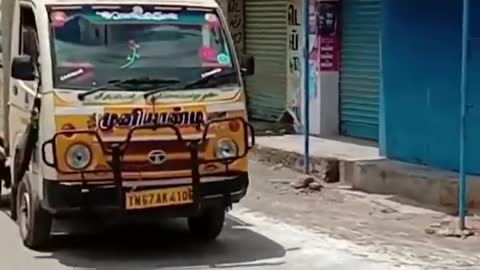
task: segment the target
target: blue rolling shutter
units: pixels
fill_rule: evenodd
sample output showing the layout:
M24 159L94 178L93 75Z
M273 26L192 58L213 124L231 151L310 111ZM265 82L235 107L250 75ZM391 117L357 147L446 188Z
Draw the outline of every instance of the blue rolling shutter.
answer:
M380 63L379 38L381 11L380 0L343 0L343 17L340 80L340 130L343 135L367 139L378 140L379 91L380 79L379 81Z

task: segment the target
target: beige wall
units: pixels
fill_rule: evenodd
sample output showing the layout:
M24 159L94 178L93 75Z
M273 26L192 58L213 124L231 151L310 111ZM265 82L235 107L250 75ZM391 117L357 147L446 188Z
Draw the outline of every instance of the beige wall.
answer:
M220 6L225 14L227 14L227 2L229 1L225 0L216 0L217 2Z

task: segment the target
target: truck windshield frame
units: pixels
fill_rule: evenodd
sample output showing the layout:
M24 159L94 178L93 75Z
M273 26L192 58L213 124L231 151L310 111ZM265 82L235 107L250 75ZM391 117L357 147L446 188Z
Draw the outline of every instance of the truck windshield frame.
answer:
M147 77L152 80L142 83L115 85L105 88L104 91L117 90L145 91L163 86L161 81L172 80L183 82L199 79L215 70L230 71L239 74L232 43L228 37L226 29L216 9L173 6L168 7L149 4L148 5L81 5L69 6L63 5L47 6L49 21L53 85L55 89L88 90L115 80L121 80L125 78ZM213 80L207 85L200 85L196 88L207 88L231 85L240 86L240 76L229 76L218 80Z

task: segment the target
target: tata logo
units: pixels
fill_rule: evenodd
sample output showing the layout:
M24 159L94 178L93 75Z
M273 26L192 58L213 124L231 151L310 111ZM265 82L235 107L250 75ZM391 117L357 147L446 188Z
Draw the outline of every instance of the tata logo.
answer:
M166 153L162 150L154 150L148 153L148 160L151 164L155 165L159 165L165 162L167 158L167 157Z

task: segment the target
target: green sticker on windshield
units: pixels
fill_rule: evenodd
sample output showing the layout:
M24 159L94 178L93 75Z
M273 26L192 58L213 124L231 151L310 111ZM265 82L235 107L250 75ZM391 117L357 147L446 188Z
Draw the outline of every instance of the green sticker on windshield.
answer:
M229 65L231 63L231 59L230 58L227 54L221 53L217 56L217 62L220 64L225 65Z
M129 40L129 42L128 46L130 50L130 52L126 59L127 61L128 62L121 66L121 69L124 69L129 67L134 64L139 57L140 57L138 53L139 45L132 40Z
M150 12L145 12L141 6L133 7L131 12L127 12L113 11L114 12L106 11L97 11L95 14L106 20L115 20L113 21L122 20L129 20L152 21L161 21L174 20L178 20L178 13L165 13L160 11Z

